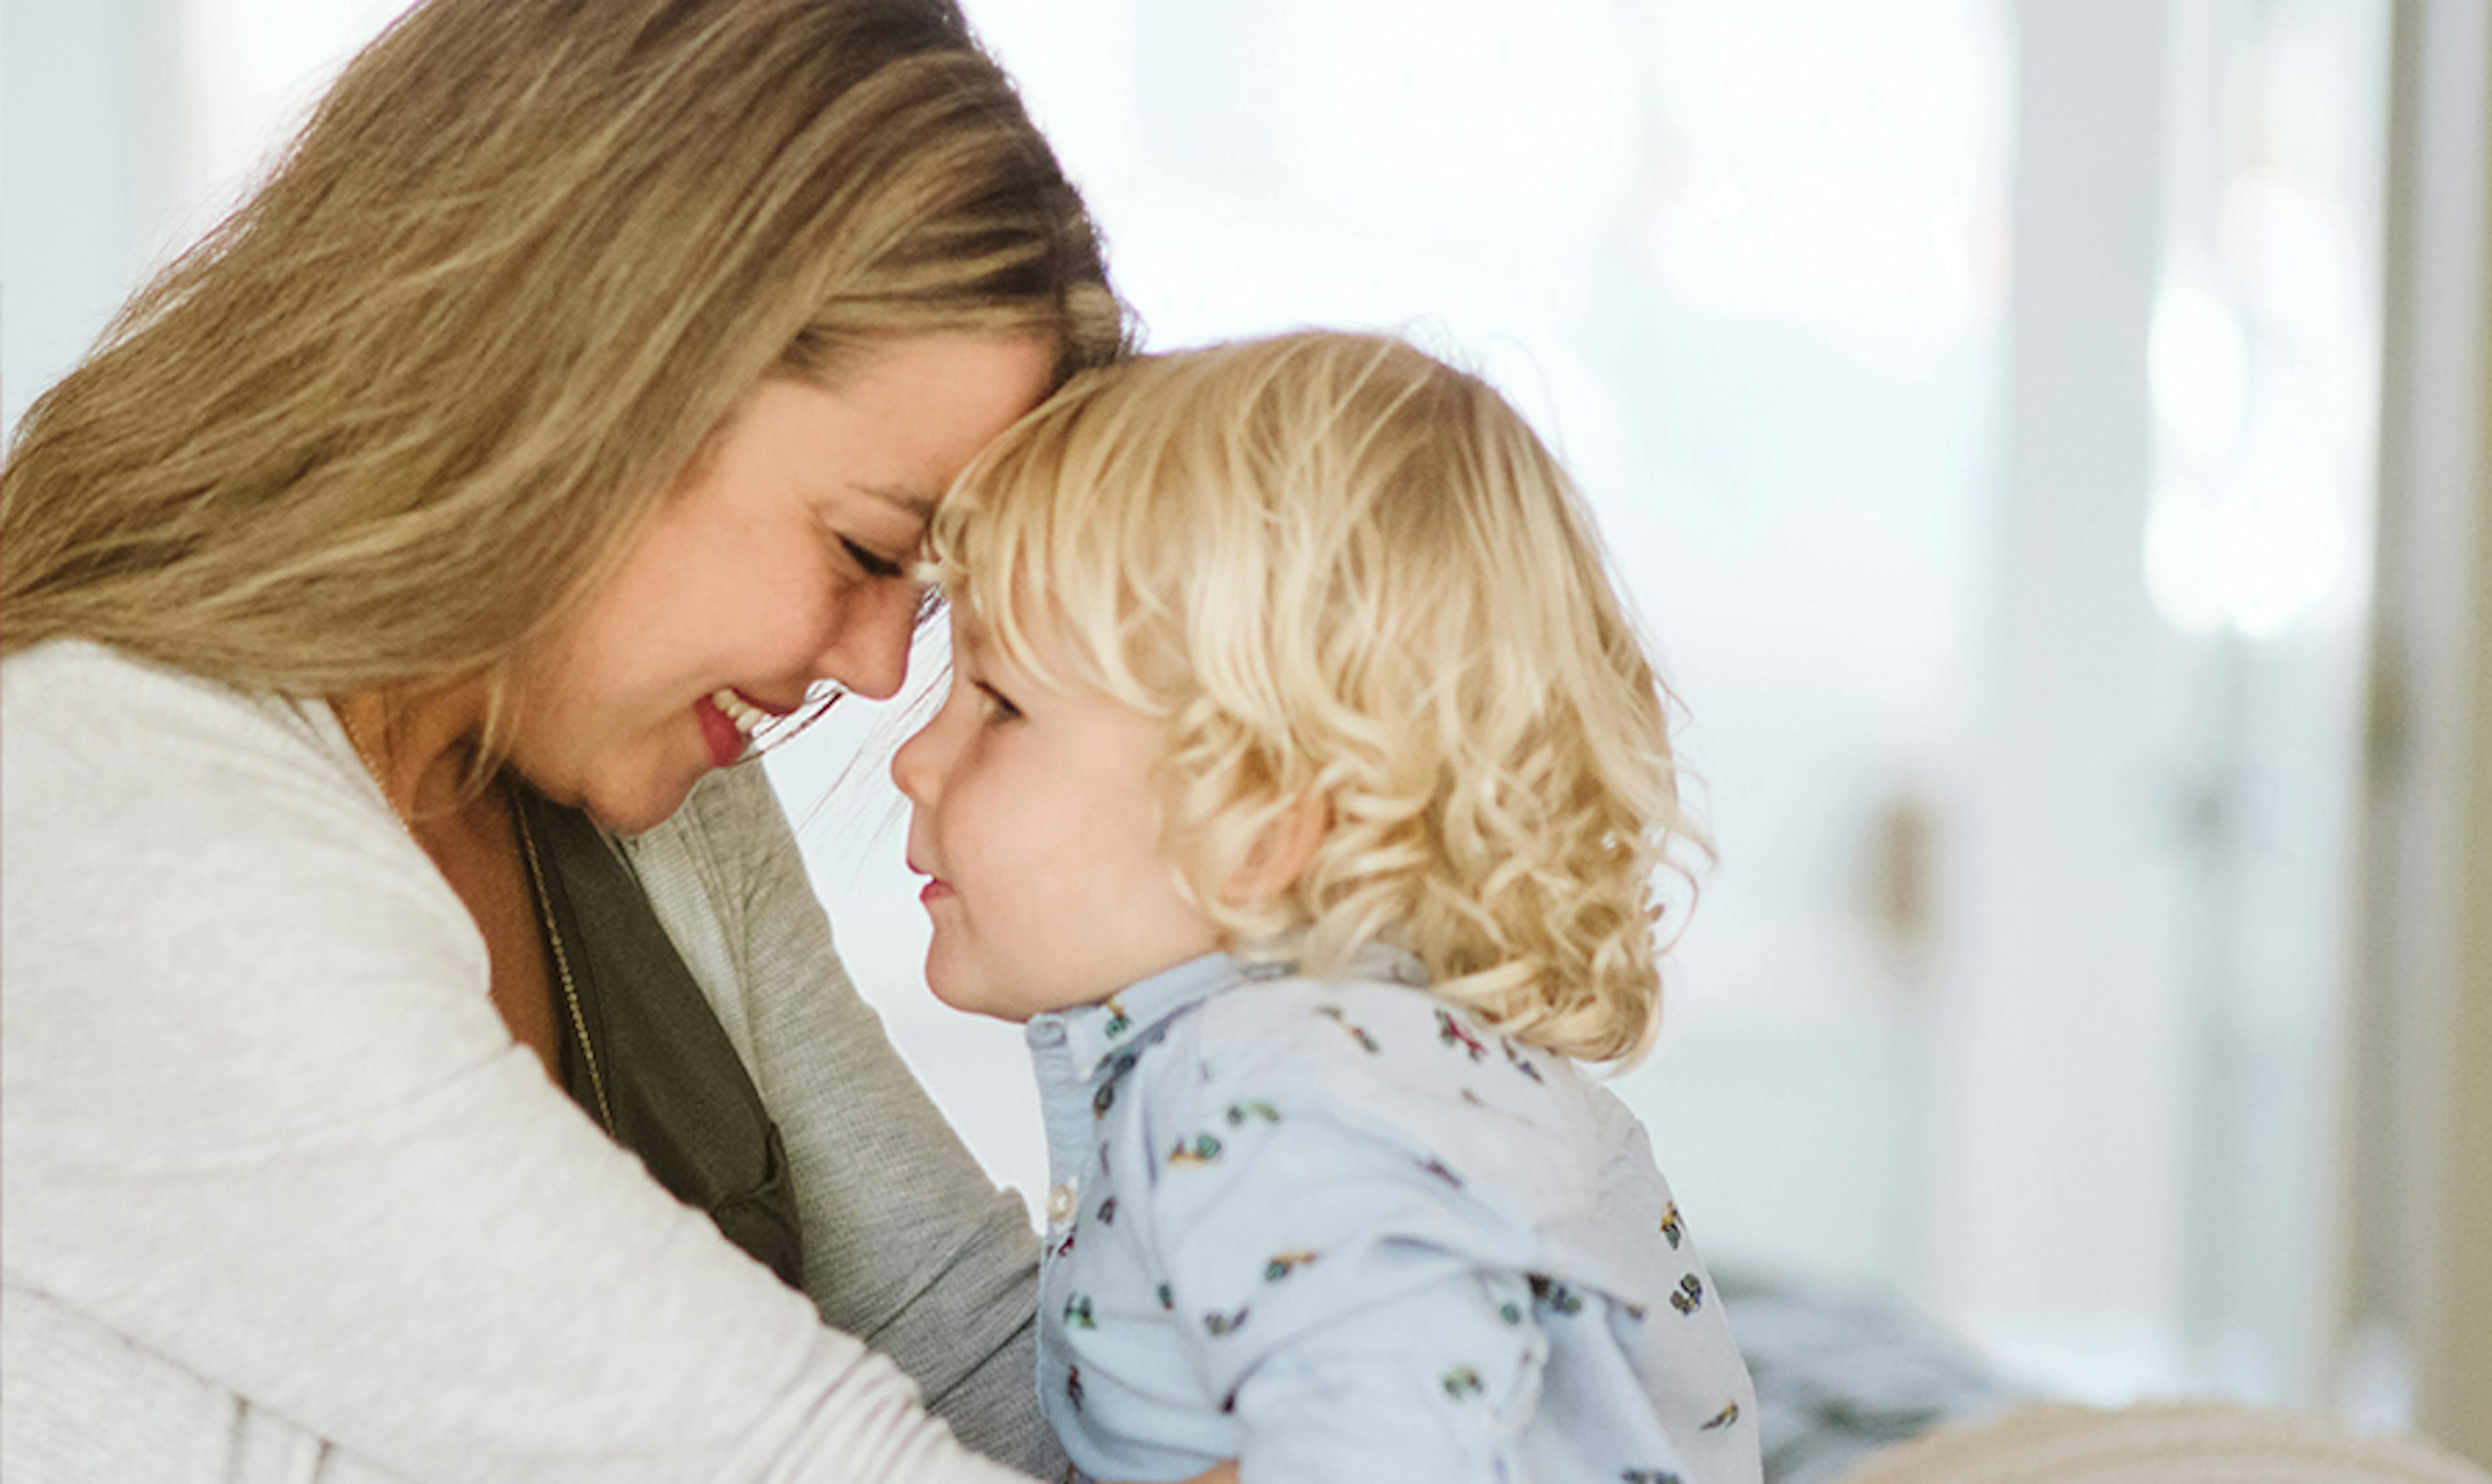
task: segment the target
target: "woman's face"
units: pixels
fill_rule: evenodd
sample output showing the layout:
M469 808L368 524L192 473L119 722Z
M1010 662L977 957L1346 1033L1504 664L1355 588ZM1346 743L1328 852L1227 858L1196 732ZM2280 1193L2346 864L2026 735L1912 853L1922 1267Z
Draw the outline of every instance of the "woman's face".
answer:
M767 381L746 402L587 606L518 663L510 691L519 718L509 762L549 798L582 807L609 830L639 832L668 818L706 771L733 760L744 746L736 722L794 709L813 681L829 678L867 697L890 697L901 686L922 588L907 576L937 499L981 448L1037 402L1051 383L1056 349L1044 341L944 334L898 341L867 357L831 389L791 381Z

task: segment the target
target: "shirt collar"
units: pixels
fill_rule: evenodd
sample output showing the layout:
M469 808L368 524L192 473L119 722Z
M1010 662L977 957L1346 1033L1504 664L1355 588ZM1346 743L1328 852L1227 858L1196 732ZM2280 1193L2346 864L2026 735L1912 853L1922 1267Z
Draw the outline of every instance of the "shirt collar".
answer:
M1095 1079L1103 1066L1147 1043L1166 1023L1223 990L1244 983L1291 977L1299 973L1296 961L1250 962L1217 950L1153 974L1099 1002L1032 1016L1024 1032L1032 1048L1060 1043L1074 1077L1084 1084ZM1343 977L1387 980L1423 988L1430 979L1417 958L1396 947L1371 942L1352 955Z

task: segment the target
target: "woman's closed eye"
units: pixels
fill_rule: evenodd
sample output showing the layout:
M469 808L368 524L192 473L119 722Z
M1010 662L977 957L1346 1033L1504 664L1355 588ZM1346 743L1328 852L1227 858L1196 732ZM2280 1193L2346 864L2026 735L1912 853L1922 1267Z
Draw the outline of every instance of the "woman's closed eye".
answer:
M879 554L862 546L848 537L835 535L834 540L846 555L868 578L877 579L898 579L906 576L908 569L903 562Z
M909 575L910 554L892 556L869 547L839 529L832 513L824 512L816 515L817 528L826 548L851 563L867 579L883 580L903 579Z

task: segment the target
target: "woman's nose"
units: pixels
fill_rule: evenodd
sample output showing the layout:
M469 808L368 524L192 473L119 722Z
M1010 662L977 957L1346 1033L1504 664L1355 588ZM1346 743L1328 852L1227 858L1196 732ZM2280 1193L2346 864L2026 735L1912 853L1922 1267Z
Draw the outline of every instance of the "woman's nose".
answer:
M905 679L910 649L925 590L915 583L883 579L855 593L836 616L833 637L818 660L818 669L852 693L871 699L887 699L898 694Z

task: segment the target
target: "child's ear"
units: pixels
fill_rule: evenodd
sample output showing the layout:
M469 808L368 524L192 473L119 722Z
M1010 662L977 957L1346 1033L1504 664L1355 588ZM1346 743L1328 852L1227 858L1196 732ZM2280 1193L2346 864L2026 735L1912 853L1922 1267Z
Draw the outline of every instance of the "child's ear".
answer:
M1237 905L1264 903L1288 891L1307 867L1332 826L1332 815L1328 797L1311 792L1298 798L1265 831L1228 884L1224 897Z

